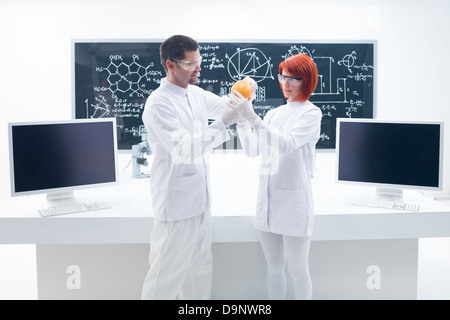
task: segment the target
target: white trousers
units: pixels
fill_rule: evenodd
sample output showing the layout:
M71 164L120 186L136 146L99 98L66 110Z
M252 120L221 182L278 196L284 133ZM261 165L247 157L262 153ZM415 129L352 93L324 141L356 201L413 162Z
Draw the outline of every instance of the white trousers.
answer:
M272 300L282 300L286 298L286 276L285 272L287 263L288 271L293 281L294 299L308 300L312 298L312 284L309 271L309 263L310 237L301 237L287 236L263 231L259 231L260 239L267 265L267 275L268 297Z
M203 300L210 299L211 294L212 276L211 224L210 208L205 213L185 220L175 221L159 221L155 220L150 239L150 251L149 258L150 268L144 281L142 292L142 299L160 300L189 299Z

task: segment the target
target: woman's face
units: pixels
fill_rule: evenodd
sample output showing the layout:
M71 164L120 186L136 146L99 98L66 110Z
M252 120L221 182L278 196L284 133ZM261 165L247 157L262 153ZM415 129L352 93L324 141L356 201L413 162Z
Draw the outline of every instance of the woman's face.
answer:
M292 102L298 100L298 98L302 91L303 84L303 80L300 79L292 75L288 72L283 70L282 74L283 78L281 82L283 89L283 91L284 95L288 102Z

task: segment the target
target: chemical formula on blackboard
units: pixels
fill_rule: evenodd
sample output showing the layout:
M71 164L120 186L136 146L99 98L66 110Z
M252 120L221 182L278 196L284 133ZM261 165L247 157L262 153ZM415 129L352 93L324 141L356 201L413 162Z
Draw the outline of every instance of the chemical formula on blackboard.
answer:
M279 64L288 57L297 54L305 54L311 57L318 67L319 75L318 83L310 101L322 110L323 115L320 140L317 144L318 149L335 149L336 117L355 118L374 118L374 112L376 45L375 41L355 42L256 42L200 42L200 53L203 59L198 86L222 96L228 94L234 82L248 76L254 79L258 84L254 106L256 112L262 119L268 111L285 103L277 78ZM118 126L118 149L131 149L132 145L140 142L139 128L142 124L141 116L147 97L157 88L165 74L159 55L160 42L156 41L141 42L125 41L74 41L74 118L116 117Z

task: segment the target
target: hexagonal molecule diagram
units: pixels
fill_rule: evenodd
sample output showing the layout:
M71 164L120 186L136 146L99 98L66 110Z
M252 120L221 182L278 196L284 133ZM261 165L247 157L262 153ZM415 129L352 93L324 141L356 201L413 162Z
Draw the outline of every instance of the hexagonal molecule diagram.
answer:
M124 62L120 55L110 57L111 60L109 65L103 69L109 73L107 80L109 83L111 92L114 94L118 92L126 93L131 97L135 96L139 97L143 97L146 92L145 85L141 86L142 80L149 81L151 77L148 74L148 69L153 67L154 63L152 61L151 65L144 67L136 61L139 59L138 55L132 55L133 62L129 63Z
M139 62L139 56L134 54L131 61L125 61L121 55L109 55L110 62L108 66L104 67L96 67L96 71L102 74L101 79L103 79L100 87L94 87L95 91L100 92L95 98L95 103L89 105L93 108L93 112L88 112L92 118L111 116L115 114L114 110L121 113L123 117L123 113L141 113L137 110L143 109L143 103L137 103L132 101L145 99L153 91L149 88L151 82L158 82L162 76L161 71L153 70L154 62L150 62L146 67ZM127 115L137 117L137 114L132 115Z

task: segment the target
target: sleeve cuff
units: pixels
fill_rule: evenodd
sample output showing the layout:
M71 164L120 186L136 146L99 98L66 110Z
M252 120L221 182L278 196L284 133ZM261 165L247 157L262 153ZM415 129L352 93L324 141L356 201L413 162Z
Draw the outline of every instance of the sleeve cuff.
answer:
M261 118L259 117L254 118L252 121L249 122L249 123L252 128L256 130L260 128L263 122Z

